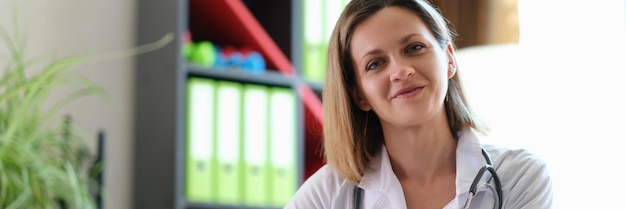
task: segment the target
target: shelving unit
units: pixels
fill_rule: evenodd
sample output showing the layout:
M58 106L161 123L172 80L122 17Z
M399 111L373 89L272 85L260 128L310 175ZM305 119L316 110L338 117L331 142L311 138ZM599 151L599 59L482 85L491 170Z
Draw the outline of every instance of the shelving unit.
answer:
M187 78L198 77L291 88L299 95L297 116L299 121L298 130L299 168L299 178L301 183L324 163L318 151L320 147L322 114L320 97L321 86L311 86L298 76L296 66L301 66L299 42L299 0L288 2L283 1L259 0L244 1L236 0L185 0L159 1L139 0L137 6L137 44L149 43L168 33L174 33L177 39L159 50L138 56L136 60L135 121L133 208L168 209L199 209L224 208L261 209L242 206L230 206L189 202L185 198L184 186L185 182L186 88ZM182 34L188 29L192 31L194 40L210 40L220 44L246 45L256 49L265 57L268 69L266 73L258 75L227 69L209 69L187 63L182 56ZM253 14L249 11L264 11L260 6L273 8L283 12L268 14ZM286 54L291 54L292 60L287 58Z
M295 81L293 77L285 75L279 72L273 71L267 71L262 74L258 75L243 71L239 70L227 69L209 69L199 66L191 64L187 64L185 68L187 69L187 75L190 77L194 77L209 78L219 80L226 80L245 83L259 84L261 85L274 86L287 87L291 88Z

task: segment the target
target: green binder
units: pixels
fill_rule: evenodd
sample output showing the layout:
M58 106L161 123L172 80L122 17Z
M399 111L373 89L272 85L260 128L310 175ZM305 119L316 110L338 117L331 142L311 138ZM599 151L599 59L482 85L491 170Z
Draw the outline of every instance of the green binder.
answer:
M315 82L323 82L325 78L328 52L328 48L331 36L337 21L348 1L339 0L304 0L303 7L303 67L303 75L307 80Z
M269 92L268 87L260 85L244 84L243 102L243 111L244 119L243 123L244 169L245 175L244 203L247 205L255 207L267 206L270 202L269 189L269 176L268 143L268 102Z
M331 38L332 33L338 19L342 11L343 7L343 2L336 0L323 0L324 7L322 10L322 14L324 22L322 25L322 28L320 28L323 34L323 41L321 44L322 49L321 50L322 53L321 58L322 67L318 73L316 79L323 82L325 77L326 71L328 52L329 43Z
M186 180L186 196L189 201L194 202L202 202L206 203L215 201L216 197L215 191L212 190L215 186L216 161L214 151L214 103L215 85L214 81L208 79L194 78L190 78L188 82L187 97L187 125Z
M242 203L242 180L241 141L241 107L242 89L241 84L235 82L225 81L218 81L217 86L217 119L216 123L217 143L217 157L218 161L217 186L217 203L227 205L233 205Z
M303 19L303 45L302 49L303 61L302 71L303 77L310 81L319 82L323 81L326 67L325 63L326 51L324 51L324 30L323 32L324 24L323 8L324 10L323 0L303 0Z
M270 158L272 190L271 191L273 205L283 207L291 198L298 187L297 156L296 157L297 141L296 126L297 122L296 117L296 99L295 94L291 89L274 87L271 91L270 96L270 112L269 110L270 126L269 128L270 132Z

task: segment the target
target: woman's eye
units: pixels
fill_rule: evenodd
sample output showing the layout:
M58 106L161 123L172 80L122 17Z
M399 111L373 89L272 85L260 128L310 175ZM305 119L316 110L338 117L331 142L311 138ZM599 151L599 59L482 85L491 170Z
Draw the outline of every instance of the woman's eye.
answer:
M409 45L406 49L406 52L409 53L414 53L424 48L424 45L420 44L413 44Z
M373 70L381 66L384 63L380 60L376 60L371 62L366 66L366 71Z

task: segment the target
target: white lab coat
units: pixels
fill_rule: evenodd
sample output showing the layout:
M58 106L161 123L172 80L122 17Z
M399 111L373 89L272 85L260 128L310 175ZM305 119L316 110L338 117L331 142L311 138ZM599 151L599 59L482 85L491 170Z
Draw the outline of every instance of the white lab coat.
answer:
M542 209L551 208L552 202L552 184L546 164L538 157L522 149L510 149L502 148L491 145L482 145L492 158L494 166L502 184L503 196L503 209ZM289 209L353 209L353 196L355 185L349 182L328 165L324 165L301 186L291 200L284 208ZM402 209L406 208L406 201L400 184L391 167L388 154L384 145L382 150L371 163L372 169L365 173L358 186L364 190L361 197L361 208L372 209ZM456 154L457 171L456 180L456 196L443 209L462 208L469 194L469 188L478 171L486 162L481 152L481 145L475 134L470 129L461 132L458 142ZM492 176L486 172L478 189L477 194L470 204L472 209L489 209L497 207L495 184L492 179L489 183L485 182Z

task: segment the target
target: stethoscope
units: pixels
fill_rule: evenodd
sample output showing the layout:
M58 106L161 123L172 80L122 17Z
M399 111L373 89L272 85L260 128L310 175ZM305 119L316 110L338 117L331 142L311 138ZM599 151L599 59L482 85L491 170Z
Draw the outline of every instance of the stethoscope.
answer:
M499 177L496 173L495 169L493 168L493 164L491 158L484 148L481 148L483 157L485 158L486 164L481 167L474 179L471 185L469 190L469 194L468 198L465 203L464 209L469 209L472 200L476 194L478 188L478 184L483 175L488 171L490 172L495 182L495 186L496 194L498 198L498 209L502 209L502 199L503 197L502 192L502 188ZM353 196L354 204L354 209L359 209L360 207L362 193L365 191L361 188L356 186L354 190Z

